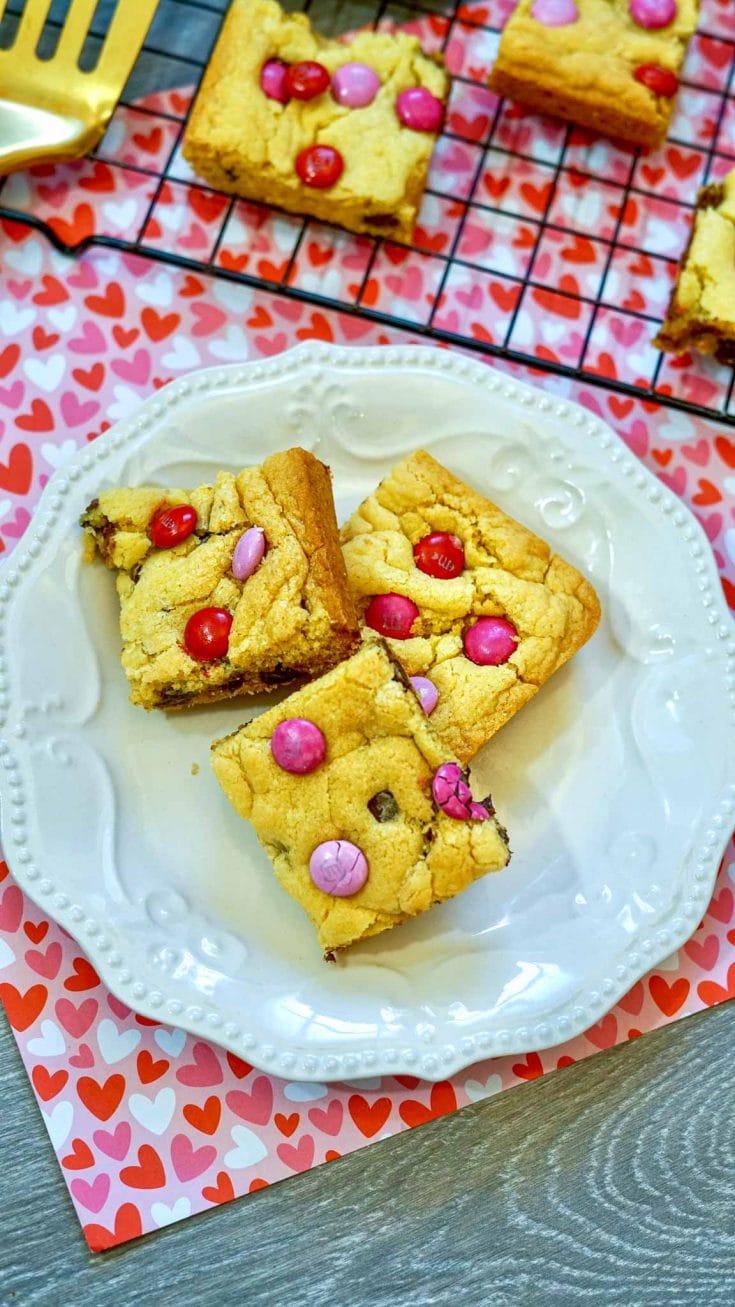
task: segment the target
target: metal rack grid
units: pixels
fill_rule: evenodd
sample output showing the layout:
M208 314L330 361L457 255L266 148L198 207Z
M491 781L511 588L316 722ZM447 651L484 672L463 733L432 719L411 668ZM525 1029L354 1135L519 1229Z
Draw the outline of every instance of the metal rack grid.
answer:
M676 253L652 249L645 239L645 215L655 208L681 223L692 212L696 186L677 200L656 196L654 167L645 176L646 158L631 148L603 145L616 159L613 175L599 179L595 138L570 125L558 127L558 145L544 157L520 145L512 132L513 108L487 94L487 121L480 133L450 110L442 144L472 151L473 162L464 190L458 195L430 184L427 193L456 224L436 242L417 236L412 247L370 237L353 238L362 258L360 284L327 292L298 283L298 256L313 233L332 251L346 237L339 229L288 215L291 251L278 265L256 273L225 257L229 221L244 203L212 190L182 167L179 150L191 103L184 95L175 113L161 107L152 91L198 83L214 43L228 0L163 0L117 114L130 112L165 128L165 148L150 166L143 160L120 162L103 139L90 162L136 175L148 188L134 218L132 236L99 229L70 240L62 227L30 205L27 210L14 203L11 178L0 183L0 218L28 223L42 230L59 250L73 255L93 245L106 246L292 297L320 309L336 310L379 324L580 380L601 382L616 391L735 424L735 371L695 358L689 369L715 379L709 402L691 396L657 350L645 375L622 377L597 365L590 352L596 328L610 310L618 311L613 270L620 255L672 275ZM435 47L451 54L453 37L483 41L485 53L496 41L512 0L488 0L483 4L444 0L312 0L286 0L285 8L310 10L318 28L336 33L358 25L429 23ZM735 35L708 28L706 0L697 40L707 44L722 75L714 86L684 75L681 96L706 97L708 139L693 137L685 115L676 119L667 146L692 164L701 185L735 166ZM519 315L527 293L552 295L556 306L581 306L583 320L577 361L569 362L518 337ZM176 247L176 242L156 244L157 214L173 186L210 201L218 228L205 256ZM492 275L505 290L509 310L497 336L490 331L474 333L448 322L443 306L450 283L459 275L478 283ZM371 303L371 277L384 255L403 265L415 258L432 266L430 310L417 320L394 304ZM596 286L570 289L562 277L550 280L539 257L545 242L562 239L584 240L599 261ZM581 224L558 215L556 202L567 183L613 196L611 229L603 235L580 232ZM473 220L497 226L522 224L528 257L517 267L508 267L502 239L496 241L500 266L474 256L464 240ZM480 186L491 160L510 174L519 167L532 171L544 196L543 208L532 217L503 202L500 184L488 196ZM630 296L624 307L626 321L643 323L650 338L662 314ZM92 59L112 5L101 0L82 60ZM452 69L456 99L481 84L475 67ZM0 28L0 45L10 43L22 0L11 0ZM622 228L631 204L643 213L644 238L636 242ZM66 6L57 0L50 10L48 31L58 30ZM279 217L275 211L247 203L248 211L261 210L258 221Z

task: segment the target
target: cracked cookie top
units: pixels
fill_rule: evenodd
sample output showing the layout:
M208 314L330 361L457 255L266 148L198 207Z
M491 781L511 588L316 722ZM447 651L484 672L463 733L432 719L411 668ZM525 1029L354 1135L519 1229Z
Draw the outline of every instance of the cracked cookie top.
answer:
M390 650L410 677L428 677L439 693L430 721L440 738L463 762L470 758L594 632L601 610L591 583L536 536L442 466L423 450L401 461L341 529L348 576L369 639L372 628L387 636ZM422 569L421 554L426 538L438 532L461 543L465 563L458 575L431 575ZM413 609L398 608L398 617L381 609L376 618L376 596L395 596ZM398 638L390 636L390 621L404 621Z
M381 641L374 641L338 667L212 747L212 764L222 787L238 813L252 822L282 885L299 902L315 925L322 948L328 953L390 928L463 890L476 878L505 866L509 856L506 833L494 818L491 801L465 803L466 777L435 734L418 701ZM277 760L271 741L285 722L308 722L324 737L324 755L308 772L287 770ZM431 784L439 774L445 788Z

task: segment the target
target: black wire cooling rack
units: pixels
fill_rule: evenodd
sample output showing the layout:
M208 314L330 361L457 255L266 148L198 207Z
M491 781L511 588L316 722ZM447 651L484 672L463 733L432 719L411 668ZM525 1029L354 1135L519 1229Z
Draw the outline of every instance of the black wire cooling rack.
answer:
M141 98L162 90L197 85L217 35L228 0L162 0L120 106L166 127L165 148L153 164L116 160L103 139L92 159L148 178L147 203L137 210L132 230L123 235L100 230L69 242L47 218L14 202L10 178L0 184L0 217L40 228L60 251L74 255L93 245L111 247L197 272L279 293L321 309L334 310L426 338L535 367L579 381L602 382L607 388L735 425L735 371L704 358L669 360L649 345L663 311L629 286L637 265L661 288L670 284L699 185L715 180L735 166L735 28L720 20L723 0L703 0L700 26L682 83L678 109L667 145L683 174L682 195L657 195L657 180L666 170L632 148L605 143L570 125L559 125L557 147L545 156L512 127L517 110L487 94L487 111L480 129L450 111L441 147L470 150L473 164L460 192L430 185L427 194L453 215L451 228L430 249L360 236L361 274L350 288L307 285L295 275L302 249L316 232L326 260L345 238L340 229L288 216L291 238L288 256L262 274L222 259L228 224L239 202L179 173L181 141L188 117L188 98L176 112ZM424 22L434 47L450 53L456 36L471 52L454 74L454 99L483 84L488 60L513 0L449 3L445 0L303 0L286 0L284 8L308 10L318 29L333 35L355 27ZM159 206L178 178L203 198L212 197L219 227L204 256L155 238ZM421 315L406 312L401 302L374 303L370 281L387 254L397 264L416 257L432 271ZM459 282L470 288L494 277L508 307L487 330L474 331L443 312L451 287ZM579 315L572 358L529 339L524 310L528 296L551 295L560 323ZM612 228L601 234L559 211L558 200L567 183L614 198ZM596 263L596 277L571 286L545 252L547 244L567 240L587 243ZM595 346L598 331L610 313L618 315L618 344L640 335L643 323L646 346L639 360L631 348L631 371L621 374ZM531 216L503 198L503 183L519 169L529 170L545 200ZM93 61L115 0L100 0L82 60ZM465 239L474 221L496 228L492 254L477 258ZM0 27L0 46L10 44L23 0L10 0ZM54 0L46 27L51 44L68 5ZM507 257L518 230L527 249L516 267ZM480 186L491 165L504 174L493 188ZM632 235L624 227L632 205L641 218ZM620 289L619 267L627 268L626 295ZM273 218L277 212L249 204Z

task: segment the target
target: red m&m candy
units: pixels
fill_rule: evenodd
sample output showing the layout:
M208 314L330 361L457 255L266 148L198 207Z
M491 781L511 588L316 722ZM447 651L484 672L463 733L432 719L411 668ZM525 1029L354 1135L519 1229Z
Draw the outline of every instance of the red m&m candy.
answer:
M179 505L164 505L155 512L150 522L148 534L153 544L158 548L171 548L187 539L195 530L197 523L197 513L191 505L181 504Z
M233 620L232 614L224 609L216 607L206 607L194 613L187 622L184 633L184 647L191 657L199 661L206 662L214 661L223 657L227 654L229 643L229 635Z
M366 624L383 636L401 640L409 638L412 624L419 615L418 607L407 597L394 593L389 593L372 598L365 614Z
M445 532L432 532L418 541L413 550L416 566L423 572L439 579L451 579L461 574L465 564L464 550L461 540L455 535Z
M287 69L284 78L284 90L291 97L304 101L308 101L325 92L330 84L330 73L320 62L307 60L290 65Z
M657 64L644 64L636 68L634 72L634 78L644 85L656 95L661 97L672 98L676 95L679 85L678 77L671 71Z
M324 145L312 145L301 151L296 158L295 167L298 176L305 185L320 189L327 189L337 182L344 169L344 161L339 151L332 146Z

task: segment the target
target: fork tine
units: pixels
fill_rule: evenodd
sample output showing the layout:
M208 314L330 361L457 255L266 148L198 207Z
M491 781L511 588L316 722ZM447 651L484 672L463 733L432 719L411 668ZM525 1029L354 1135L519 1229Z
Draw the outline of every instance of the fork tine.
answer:
M32 55L38 43L39 38L45 24L52 0L27 0L12 48L14 54L24 49L27 54Z
M66 62L76 65L87 35L94 12L97 6L98 0L71 0L57 44L54 58Z
M118 81L121 89L141 48L158 4L158 0L119 0L105 39L97 67L95 71L102 78L111 82Z

